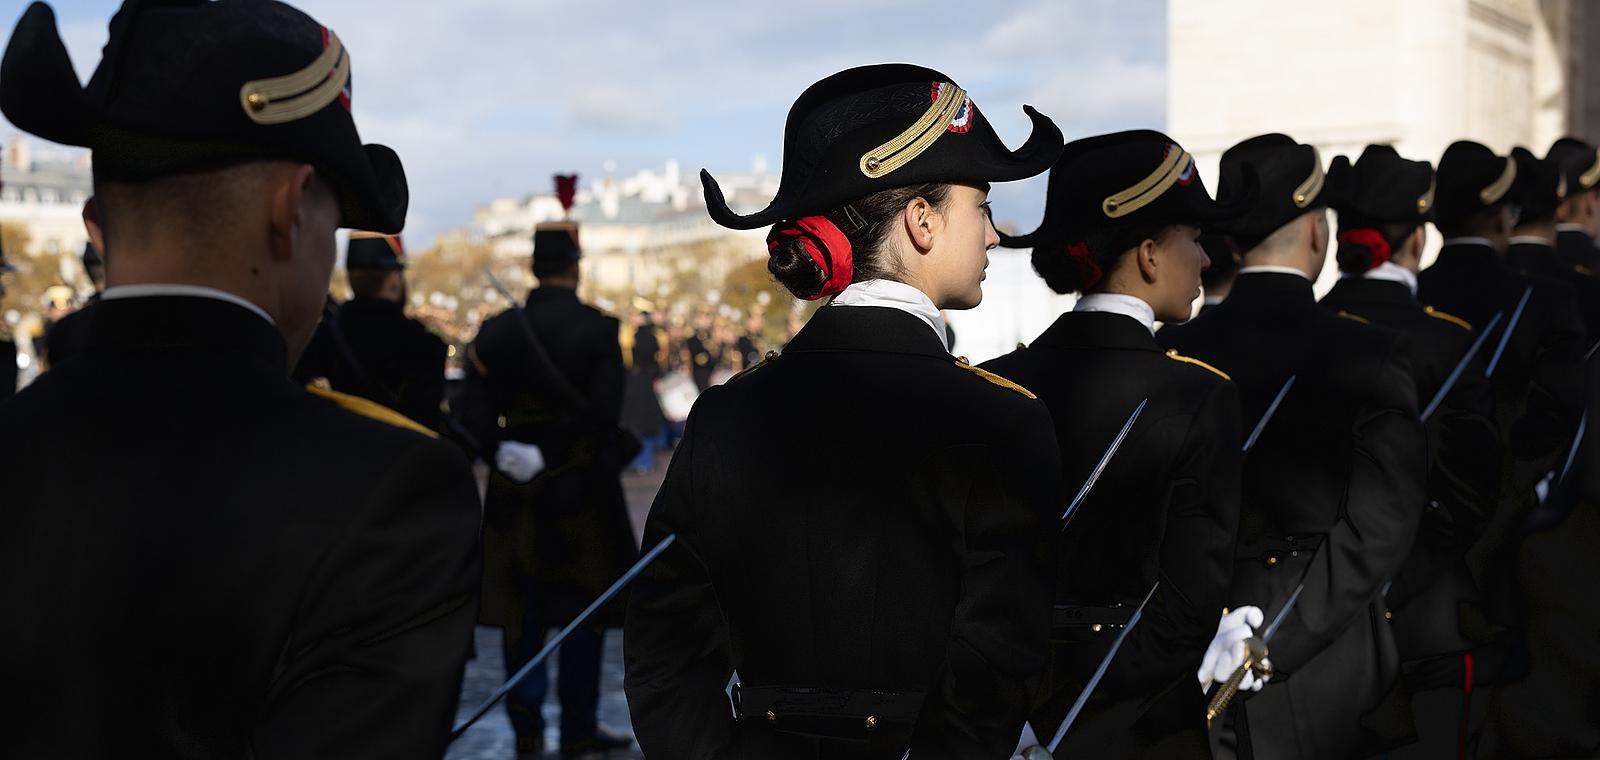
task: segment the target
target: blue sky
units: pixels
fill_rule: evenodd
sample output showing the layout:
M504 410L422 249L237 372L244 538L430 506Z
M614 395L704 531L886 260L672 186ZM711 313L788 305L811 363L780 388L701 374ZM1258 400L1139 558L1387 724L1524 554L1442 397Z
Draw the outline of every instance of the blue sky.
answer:
M842 67L902 60L942 70L967 89L1013 148L1026 138L1025 101L1056 119L1069 138L1126 128L1164 126L1166 25L1164 0L844 0L616 2L561 0L306 0L296 5L338 33L352 54L355 113L365 140L394 146L406 163L413 198L406 236L419 248L441 230L468 225L473 209L496 197L548 190L552 172L576 172L592 180L610 160L621 175L675 158L686 170L742 171L758 152L779 163L783 123L790 103L808 84ZM120 3L112 0L68 0L52 3L82 80L98 61L107 21ZM1043 179L995 188L996 218L1031 227L1042 205ZM0 17L8 31L27 5L17 0L0 0ZM15 130L0 120L0 135Z

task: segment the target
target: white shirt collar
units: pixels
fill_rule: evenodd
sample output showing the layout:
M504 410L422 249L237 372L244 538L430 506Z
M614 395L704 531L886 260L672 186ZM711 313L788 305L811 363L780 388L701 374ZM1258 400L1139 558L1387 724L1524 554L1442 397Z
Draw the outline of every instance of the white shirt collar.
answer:
M1155 318L1153 308L1146 302L1134 296L1115 293L1093 293L1081 296L1073 308L1073 312L1098 312L1120 314L1131 318L1137 321L1153 334Z
M1402 266L1387 261L1359 276L1365 279L1398 282L1404 284L1414 296L1418 289L1418 278L1416 274Z
M936 306L926 294L912 286L892 280L874 279L850 284L832 299L829 306L874 306L898 309L922 320L934 331L945 350L949 351L945 321Z
M1557 231L1572 231L1581 232L1588 234L1589 231L1586 225L1574 223L1557 223L1556 227Z
M101 294L101 300L110 300L167 296L180 296L206 298L228 302L249 310L276 327L276 323L268 313L257 305L235 294L209 287L183 284L153 283L147 284L120 285L108 288Z
M1205 295L1202 299L1202 305L1207 306L1215 306L1220 304L1225 300L1226 296L1218 295Z
M1542 245L1548 247L1553 247L1554 243L1550 240L1541 236L1529 235L1517 235L1509 238L1509 244L1531 244Z
M1241 275L1252 273L1269 273L1292 274L1308 281L1311 279L1303 271L1293 267L1274 265L1253 265L1243 267L1237 272Z
M1461 245L1479 245L1489 247L1493 247L1492 242L1487 238L1475 236L1460 237L1448 238L1443 241L1442 246Z

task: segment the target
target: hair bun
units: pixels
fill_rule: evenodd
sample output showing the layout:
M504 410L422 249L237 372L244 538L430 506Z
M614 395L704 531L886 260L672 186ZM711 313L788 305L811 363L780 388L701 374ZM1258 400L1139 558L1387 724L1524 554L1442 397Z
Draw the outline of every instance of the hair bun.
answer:
M1091 286L1090 281L1091 272L1084 259L1070 255L1066 244L1047 244L1034 247L1031 254L1031 261L1034 269L1052 291L1061 294L1080 292Z
M824 284L825 273L814 261L805 248L803 239L798 237L777 235L778 228L788 226L782 222L773 228L773 233L769 236L767 269L778 282L798 299L813 300L820 292Z

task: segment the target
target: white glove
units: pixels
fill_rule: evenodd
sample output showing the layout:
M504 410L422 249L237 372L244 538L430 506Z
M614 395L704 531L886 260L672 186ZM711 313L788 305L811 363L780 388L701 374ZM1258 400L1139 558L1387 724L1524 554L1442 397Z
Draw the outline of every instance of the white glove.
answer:
M1208 647L1197 675L1203 693L1207 692L1213 682L1223 683L1244 663L1246 656L1245 640L1255 634L1253 628L1260 626L1264 619L1262 611L1255 606L1243 606L1221 617L1216 635ZM1257 678L1253 672L1247 672L1241 683L1241 690L1259 691L1265 683L1266 678Z
M547 466L539 446L512 441L506 441L499 444L495 457L496 468L512 480L520 484L529 482Z

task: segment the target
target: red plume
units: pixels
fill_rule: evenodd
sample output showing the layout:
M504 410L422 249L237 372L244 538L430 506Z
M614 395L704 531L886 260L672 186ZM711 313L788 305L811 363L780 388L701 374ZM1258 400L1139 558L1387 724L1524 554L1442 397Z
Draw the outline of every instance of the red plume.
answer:
M559 175L554 175L556 195L565 212L569 215L574 202L577 187L578 175L574 174L568 175Z

